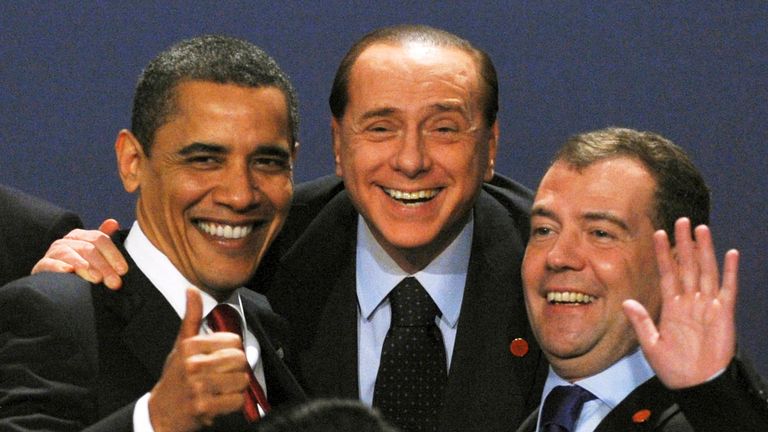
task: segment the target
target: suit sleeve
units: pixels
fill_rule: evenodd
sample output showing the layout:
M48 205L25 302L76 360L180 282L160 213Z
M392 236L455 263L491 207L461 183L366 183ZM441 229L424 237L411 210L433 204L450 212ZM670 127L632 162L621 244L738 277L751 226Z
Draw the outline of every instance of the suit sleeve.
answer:
M0 288L0 401L0 431L80 431L91 424L87 431L132 431L133 403L94 424L99 415L94 388L98 373L98 364L96 358L96 344L89 284L65 275L43 274L18 280Z
M94 398L89 391L95 372L96 364L89 358L77 331L69 324L73 321L72 312L65 309L66 302L59 307L50 297L28 287L25 283L31 278L23 278L0 289L0 304L2 308L0 315L0 430L21 430L40 429L62 431L79 430L89 423L96 410ZM89 297L86 289L81 295Z
M735 358L724 373L718 377L704 384L690 388L675 391L675 398L686 418L696 432L718 431L763 432L768 431L768 395L765 384L751 367L746 360Z

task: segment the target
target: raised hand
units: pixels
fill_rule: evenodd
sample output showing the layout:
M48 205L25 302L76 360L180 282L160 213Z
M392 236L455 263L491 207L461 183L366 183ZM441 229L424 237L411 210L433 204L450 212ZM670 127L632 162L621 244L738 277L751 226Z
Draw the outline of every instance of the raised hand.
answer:
M157 432L176 431L182 432L193 431L212 424L216 416L230 413L241 409L244 402L243 392L248 385L247 364L245 354L242 350L240 337L232 333L220 332L204 335L198 335L202 318L202 300L198 291L190 287L187 291L187 308L175 344L166 361L161 378L152 390L149 400L149 413L153 429Z
M661 285L662 306L658 328L641 304L633 300L626 300L623 305L625 313L631 322L646 357L659 378L668 388L677 389L689 387L703 383L719 371L727 367L735 354L735 307L737 292L738 251L729 249L724 258L722 286L719 277L718 266L709 228L703 225L695 228L695 241L691 238L690 221L686 218L680 218L675 225L676 246L672 252L668 237L664 231L656 231L654 238Z
M46 254L34 267L32 271L33 274L46 271L55 272L74 272L82 278L92 283L103 283L110 289L120 289L122 282L120 276L127 272L128 266L124 258L109 237L119 229L119 223L113 219L106 219L97 230L88 230L76 229L67 234L64 238L57 240L51 245Z

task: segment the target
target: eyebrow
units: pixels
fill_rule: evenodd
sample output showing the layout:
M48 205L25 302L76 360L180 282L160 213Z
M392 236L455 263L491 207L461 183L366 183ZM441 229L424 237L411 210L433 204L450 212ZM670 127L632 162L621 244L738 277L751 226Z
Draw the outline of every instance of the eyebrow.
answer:
M606 221L615 225L626 231L629 231L629 227L625 221L617 216L609 212L587 212L582 215L581 219L589 221ZM559 219L553 211L543 207L534 207L531 211L531 217L537 216L540 217L544 217L559 221Z
M202 153L222 154L226 154L228 151L224 146L216 144L200 142L195 142L188 145L179 150L178 154L182 156L186 156L191 154Z
M582 217L583 219L591 221L606 221L614 224L626 231L629 231L629 227L625 221L617 216L608 212L586 212Z

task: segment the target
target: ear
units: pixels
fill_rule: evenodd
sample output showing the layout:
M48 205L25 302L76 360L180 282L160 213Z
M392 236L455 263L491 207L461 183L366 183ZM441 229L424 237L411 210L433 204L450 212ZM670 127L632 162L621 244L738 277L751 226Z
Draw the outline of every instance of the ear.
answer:
M339 177L343 177L343 171L341 163L341 125L338 119L332 116L331 123L332 138L333 148L335 167L335 174Z
M139 189L141 176L141 172L146 157L144 154L143 148L137 138L128 129L123 129L118 134L115 144L115 151L117 159L118 170L125 190L130 193L134 193Z
M495 162L497 151L497 146L499 135L499 131L498 120L496 120L492 126L490 132L488 139L488 163L486 171L484 177L484 181L488 182L492 179L494 174Z

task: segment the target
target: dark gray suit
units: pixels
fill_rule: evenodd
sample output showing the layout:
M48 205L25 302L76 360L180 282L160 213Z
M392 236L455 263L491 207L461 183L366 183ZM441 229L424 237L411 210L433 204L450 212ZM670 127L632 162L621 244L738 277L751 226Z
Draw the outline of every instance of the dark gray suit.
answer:
M768 397L765 386L749 365L739 360L734 360L724 374L714 380L699 386L681 391L670 391L654 376L633 391L607 415L594 432L636 431L679 432L763 432L768 431ZM531 432L535 431L539 411L536 409L516 432ZM637 421L636 413L646 410L651 415L641 422Z
M92 285L74 275L44 273L21 279L0 289L0 388L0 430L35 430L76 431L88 426L88 431L132 431L132 411L136 400L151 389L160 378L165 360L174 343L181 320L165 298L137 268L122 249L131 266L120 291L111 291L100 285ZM304 400L304 394L278 354L283 348L284 321L271 311L263 297L255 293L245 293L242 298L247 323L261 345L269 400L275 406ZM240 413L222 418L211 430L248 430Z
M486 184L474 208L475 225L470 262L447 387L445 405L440 417L440 431L507 431L521 423L527 414L537 406L546 370L546 363L529 327L521 289L520 266L529 228L530 191L498 175L492 184ZM275 311L289 320L291 331L291 346L297 354L290 366L310 395L358 398L357 325L357 303L355 281L356 213L339 179L327 177L297 186L291 213L285 227L257 275L256 289L269 289L266 293ZM510 341L523 337L531 346L524 357L513 356L509 349Z
M50 203L17 190L0 184L0 286L4 285L12 280L29 275L33 266L41 259L52 242L62 237L73 229L82 227L82 222L76 214L57 207Z

